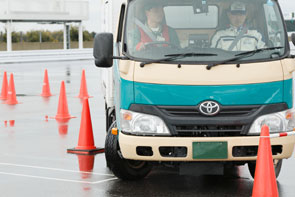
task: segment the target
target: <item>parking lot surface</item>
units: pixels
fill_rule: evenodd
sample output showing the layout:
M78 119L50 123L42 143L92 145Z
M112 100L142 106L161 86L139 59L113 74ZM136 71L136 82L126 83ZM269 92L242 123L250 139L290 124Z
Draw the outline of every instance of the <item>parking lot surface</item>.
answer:
M200 176L188 175L179 175L177 169L158 166L144 179L140 181L122 181L118 179L108 170L103 153L92 156L84 156L67 153L67 149L77 146L81 117L82 103L78 96L80 88L81 73L85 68L88 91L89 95L94 97L89 99L95 145L99 147L104 147L105 131L104 102L100 86L100 69L95 67L93 61L78 61L70 62L61 62L23 63L0 65L0 79L2 84L3 72L13 73L17 99L21 103L14 105L6 105L0 100L0 196L6 197L11 196L88 196L194 196L251 196L253 182L246 165L232 169L225 175L204 175ZM280 196L294 196L295 181L295 161L293 153L292 159L284 160L282 170L278 180L278 185ZM72 119L67 123L58 123L55 119L49 118L56 116L57 110L60 84L63 79L65 82L69 113L77 118ZM44 70L48 70L49 79L52 96L47 99L40 96L42 89Z

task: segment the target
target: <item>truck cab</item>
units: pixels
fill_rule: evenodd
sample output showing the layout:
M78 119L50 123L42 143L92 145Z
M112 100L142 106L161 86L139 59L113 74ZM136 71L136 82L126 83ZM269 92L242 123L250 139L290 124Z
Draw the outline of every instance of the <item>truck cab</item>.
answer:
M279 5L277 0L150 0L122 0L120 14L117 20L117 28L115 32L98 34L95 39L94 50L95 63L97 67L110 70L111 74L106 87L111 94L106 94L106 122L107 132L105 146L105 155L108 166L116 176L122 179L134 180L144 178L151 170L153 165L168 163L173 166L202 165L215 164L219 166L248 164L250 174L254 176L261 125L269 125L270 133L279 133L294 130L295 120L293 105L293 79L292 74L295 69L294 57L290 53L290 48L285 25ZM272 138L271 143L276 174L278 177L282 164L282 160L291 157L294 148L295 136L289 136L282 138ZM292 42L295 43L295 36L291 35Z

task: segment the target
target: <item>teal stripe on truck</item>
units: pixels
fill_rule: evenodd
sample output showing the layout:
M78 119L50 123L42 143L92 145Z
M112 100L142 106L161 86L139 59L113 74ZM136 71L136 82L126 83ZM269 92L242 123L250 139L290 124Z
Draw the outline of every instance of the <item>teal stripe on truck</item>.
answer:
M218 102L222 105L242 105L269 104L286 102L291 109L292 105L292 79L282 81L263 83L239 85L203 85L205 86L197 85L173 85L155 84L136 82L129 81L122 79L122 93L126 88L126 94L123 94L125 98L121 100L123 109L128 109L132 103L152 105L176 105L181 106L196 105L205 100L214 100ZM131 94L131 85L134 85L134 96Z

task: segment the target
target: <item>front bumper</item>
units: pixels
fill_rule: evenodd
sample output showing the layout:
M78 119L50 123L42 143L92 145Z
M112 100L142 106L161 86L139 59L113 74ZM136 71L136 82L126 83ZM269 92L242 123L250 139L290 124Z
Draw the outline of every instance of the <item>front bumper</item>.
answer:
M241 157L233 155L233 148L236 146L258 146L259 142L259 136L228 137L154 137L136 136L128 135L121 133L119 135L119 143L122 155L126 159L138 160L153 161L243 161L256 160L256 156L245 156ZM193 142L227 142L227 158L219 159L193 159ZM277 145L281 146L281 152L273 156L274 159L282 159L291 157L294 149L295 140L295 136L286 136L288 137L272 138L271 141L271 145L273 146ZM160 147L186 147L187 151L186 156L182 157L165 156L161 155L160 151ZM149 156L142 156L137 153L137 147L150 147L153 154Z

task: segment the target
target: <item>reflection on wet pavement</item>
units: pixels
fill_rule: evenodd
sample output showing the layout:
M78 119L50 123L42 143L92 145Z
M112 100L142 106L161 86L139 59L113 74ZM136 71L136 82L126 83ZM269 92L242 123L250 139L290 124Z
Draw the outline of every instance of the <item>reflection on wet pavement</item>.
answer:
M68 131L68 126L69 120L67 119L65 120L56 120L58 124L58 130L60 135L62 136L67 135Z
M94 166L95 156L96 155L81 155L77 154L77 155L79 162L79 168L81 172L82 178L83 179L87 179L91 177L91 173L88 172L92 172Z

